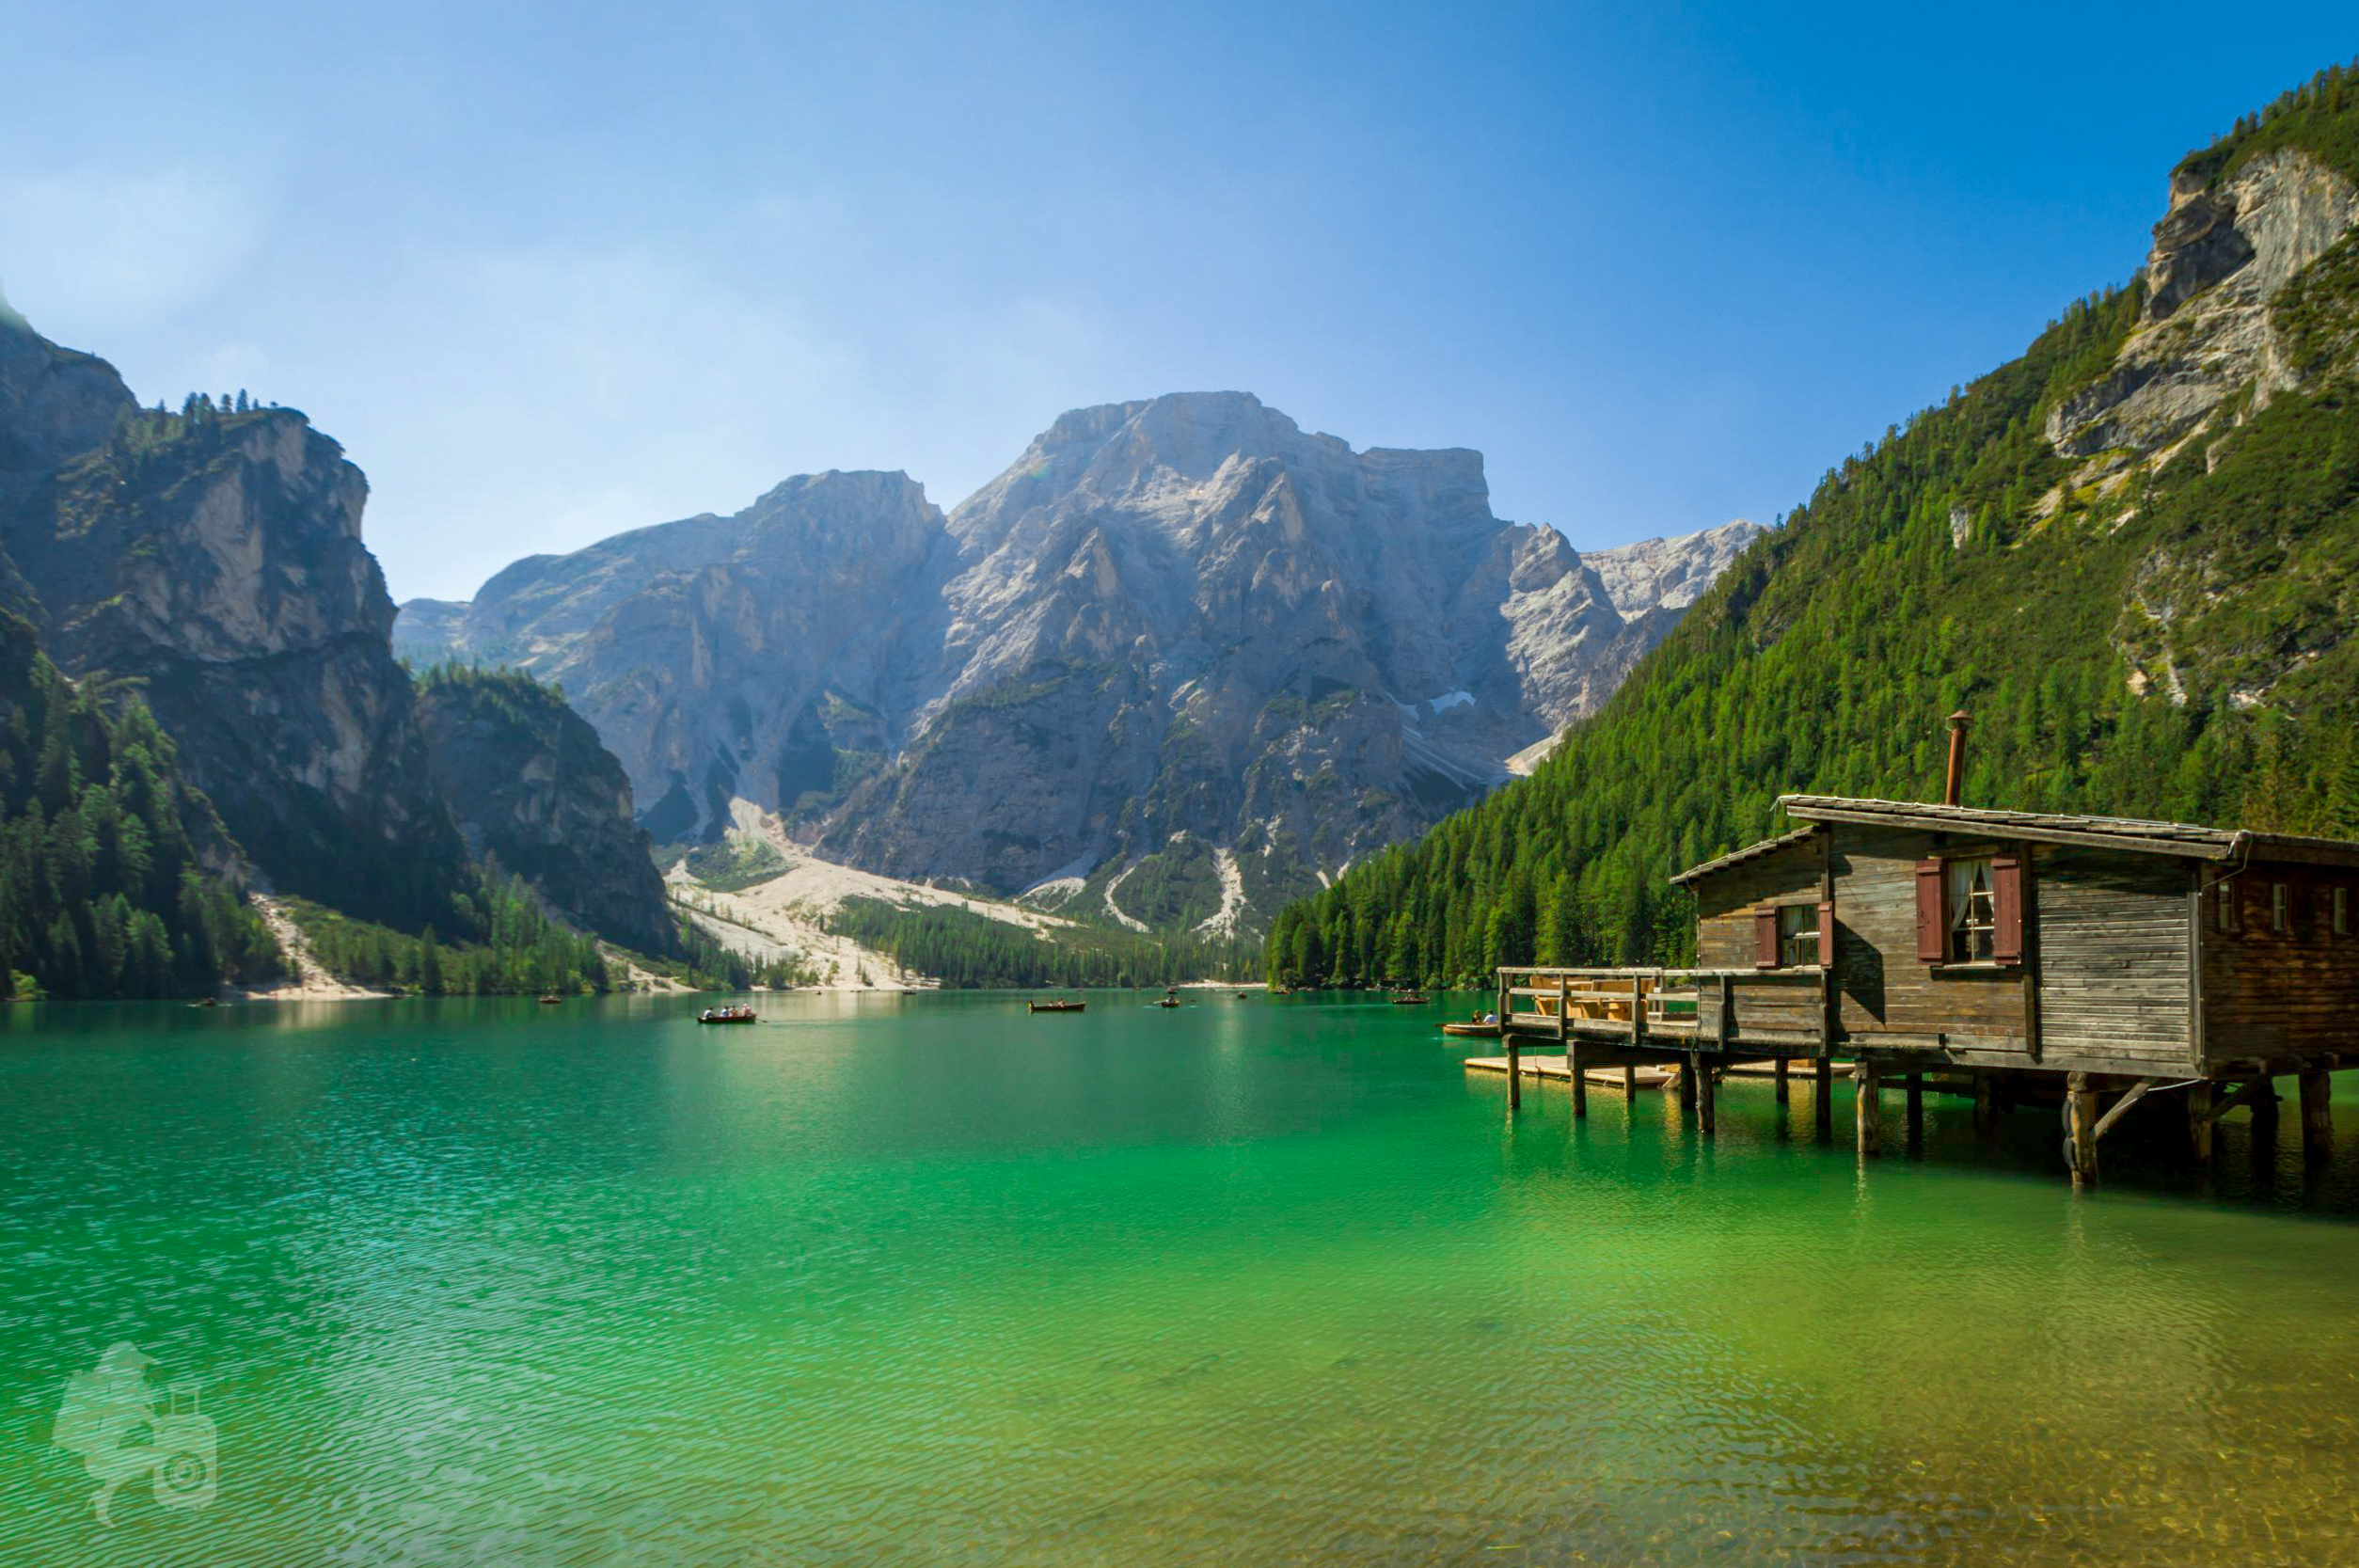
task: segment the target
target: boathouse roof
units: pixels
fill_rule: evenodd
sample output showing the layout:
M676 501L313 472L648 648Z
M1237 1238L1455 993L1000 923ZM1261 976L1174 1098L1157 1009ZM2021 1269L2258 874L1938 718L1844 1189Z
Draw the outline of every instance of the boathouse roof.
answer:
M2121 817L2009 811L1966 806L1788 793L1778 800L1781 810L1810 825L1746 847L1672 876L1672 884L1684 883L1806 839L1819 823L1841 822L1948 832L1978 832L2015 839L2082 846L2214 862L2254 858L2359 866L2359 842Z

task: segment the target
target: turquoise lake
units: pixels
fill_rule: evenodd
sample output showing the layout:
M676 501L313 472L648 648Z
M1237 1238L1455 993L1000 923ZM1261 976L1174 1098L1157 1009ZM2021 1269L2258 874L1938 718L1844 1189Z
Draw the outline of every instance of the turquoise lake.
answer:
M1781 1108L1765 1082L1731 1082L1711 1144L1682 1122L1675 1095L1597 1090L1576 1126L1560 1085L1527 1090L1521 1114L1433 1027L1473 999L1399 1009L1375 997L1198 996L1166 1013L1137 993L1092 993L1086 1014L1031 1018L1006 994L764 997L758 1026L698 1028L700 999L15 1009L0 1030L0 1563L157 1564L2166 1563L2359 1561L2359 1079L2342 1078L2339 1159L2305 1172L2294 1115L2273 1143L2232 1117L2208 1183L2177 1172L2172 1144L2134 1127L2106 1142L2106 1184L2077 1198L2062 1177L2053 1113L2019 1112L1994 1150L1975 1142L1966 1102L1936 1099L1914 1148L1889 1096L1887 1157L1857 1161L1840 1084L1835 1147L1814 1144L1807 1079ZM128 1341L210 1421L214 1462L201 1505L163 1507L161 1471L122 1483L101 1526L84 1457L51 1441L67 1380Z

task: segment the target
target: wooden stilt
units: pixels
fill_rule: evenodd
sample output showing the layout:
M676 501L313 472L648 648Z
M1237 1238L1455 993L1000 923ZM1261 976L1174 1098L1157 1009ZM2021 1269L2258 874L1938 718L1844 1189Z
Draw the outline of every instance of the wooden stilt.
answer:
M2265 1078L2258 1081L2259 1085L2250 1101L2251 1120L2256 1132L2264 1130L2273 1137L2278 1125L2280 1114L2279 1101L2272 1081Z
M2198 1164L2209 1164L2213 1152L2213 1123L2212 1107L2214 1093L2212 1085L2208 1082L2190 1086L2187 1092L2186 1110L2193 1156Z
M1866 1062L1855 1063L1857 1152L1863 1157L1880 1156L1882 1144L1881 1075L1875 1066Z
M1912 1143L1922 1141L1924 1131L1924 1075L1918 1071L1906 1075L1906 1123L1907 1136Z
M1776 1104L1784 1105L1790 1103L1789 1080L1789 1063L1786 1057L1781 1056L1776 1059L1774 1097Z
M2333 1135L2331 1105L2331 1075L2324 1069L2311 1069L2300 1073L2299 1087L2304 1154L2306 1161L2317 1162L2331 1158Z
M1832 1066L1830 1058L1821 1054L1813 1063L1813 1122L1816 1140L1823 1144L1832 1143Z
M1976 1075L1974 1085L1973 1125L1976 1136L1986 1142L1996 1140L2000 1130L1995 1080L1987 1073Z
M2098 1176L2097 1142L2098 1095L2085 1072L2069 1073L2063 1110L2066 1133L2064 1151L2075 1189L2093 1183Z
M1519 1037L1508 1032L1503 1036L1506 1052L1510 1109L1513 1111L1520 1108L1520 1092L1521 1071Z
M1567 1039L1565 1047L1568 1077L1571 1088L1572 1115L1576 1118L1585 1118L1588 1113L1588 1104L1585 1075L1580 1061L1580 1042L1574 1039Z
M1698 1053L1690 1053L1679 1075L1679 1098L1682 1114L1693 1112L1697 1106L1696 1078L1697 1074L1697 1063L1702 1059Z
M1716 1131L1716 1085L1712 1067L1701 1053L1690 1056L1696 1070L1698 1101L1701 1129L1706 1138L1714 1137Z
M1623 1078L1622 1083L1623 1091L1626 1099L1635 1103L1634 1098L1637 1085L1635 1065L1625 1063L1622 1069Z

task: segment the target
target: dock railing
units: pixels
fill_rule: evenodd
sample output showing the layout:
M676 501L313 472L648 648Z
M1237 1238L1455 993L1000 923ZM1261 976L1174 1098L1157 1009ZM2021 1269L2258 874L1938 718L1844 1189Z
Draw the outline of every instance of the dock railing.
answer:
M1503 1037L1533 1041L1609 1040L1638 1049L1681 1051L1762 1048L1781 1053L1825 1049L1824 971L1815 964L1769 969L1626 968L1512 966L1496 970L1497 1009Z

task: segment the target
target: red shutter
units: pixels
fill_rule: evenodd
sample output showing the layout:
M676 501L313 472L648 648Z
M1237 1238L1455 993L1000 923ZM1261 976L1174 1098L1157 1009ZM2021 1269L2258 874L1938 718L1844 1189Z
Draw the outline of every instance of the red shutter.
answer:
M1916 873L1917 957L1921 962L1940 963L1946 957L1947 924L1943 906L1943 863L1937 859L1918 862Z
M2003 854L1993 857L1993 956L2000 963L2019 964L2023 958L2023 865L2018 855Z
M1755 966L1759 968L1776 968L1779 964L1779 916L1775 908L1757 911L1754 916L1755 941Z
M1835 943L1836 924L1833 900L1822 900L1818 906L1819 960L1822 966L1831 970L1836 961Z

